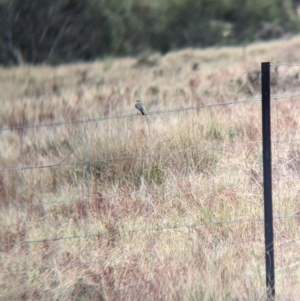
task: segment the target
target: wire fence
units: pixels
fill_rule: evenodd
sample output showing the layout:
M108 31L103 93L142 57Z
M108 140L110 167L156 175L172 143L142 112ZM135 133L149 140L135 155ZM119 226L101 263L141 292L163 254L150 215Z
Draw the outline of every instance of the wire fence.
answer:
M64 299L87 298L93 300L164 300L196 296L201 299L207 291L216 299L240 297L257 300L264 295L264 254L261 137L261 97L148 112L146 116L132 114L56 122L1 126L2 148L9 149L11 159L0 168L1 259L0 264L1 285L4 298L8 299L18 291L22 293L28 285L34 293L28 299L51 298L51 289ZM300 112L299 99L300 93L272 93L272 130L275 261L276 273L280 274L277 289L279 296L295 298L300 276L299 247L299 226L300 220L299 191L300 154L299 149L300 134L297 119ZM278 68L300 66L296 64L276 64L271 67L279 78ZM251 68L243 74L255 73L259 68Z

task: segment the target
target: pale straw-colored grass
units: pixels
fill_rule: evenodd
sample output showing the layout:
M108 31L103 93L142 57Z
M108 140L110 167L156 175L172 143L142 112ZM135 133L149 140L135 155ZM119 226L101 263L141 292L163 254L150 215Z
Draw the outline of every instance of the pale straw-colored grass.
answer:
M259 70L261 61L296 63L300 61L299 36L289 40L259 43L242 47L187 49L156 57L157 65L153 67L139 66L134 58L114 59L55 67L43 66L0 69L1 104L0 175L0 267L0 300L263 300L265 289L265 273L262 180L261 121ZM279 96L272 101L274 227L275 243L276 285L278 300L299 300L299 219L293 216L300 213L299 198L299 97L278 97L283 95L300 92L298 81L299 67L286 66L272 69L272 92ZM147 117L139 116L134 107L135 99L142 99L149 113ZM47 124L55 122L63 122L59 125L23 128L22 126ZM97 118L91 122L63 123L89 118ZM200 108L183 111L175 110L196 106ZM102 119L121 115L129 115L124 118ZM229 102L233 104L211 107L210 104L224 104Z

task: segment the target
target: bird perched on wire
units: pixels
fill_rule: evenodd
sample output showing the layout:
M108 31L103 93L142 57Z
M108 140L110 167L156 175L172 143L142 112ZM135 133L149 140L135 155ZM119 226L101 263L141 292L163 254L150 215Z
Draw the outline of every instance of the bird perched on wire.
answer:
M139 100L137 100L135 106L135 108L139 110L142 114L142 115L146 115L145 108L144 104Z

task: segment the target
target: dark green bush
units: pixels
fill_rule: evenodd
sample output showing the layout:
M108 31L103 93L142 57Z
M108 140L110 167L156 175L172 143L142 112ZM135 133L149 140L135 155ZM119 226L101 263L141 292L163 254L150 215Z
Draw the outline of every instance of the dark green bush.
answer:
M47 62L52 64L77 60L91 60L100 56L111 55L115 56L124 55L134 55L145 49L166 52L170 50L189 46L194 47L201 47L216 45L234 44L247 41L251 41L257 38L266 39L277 37L286 33L296 33L299 28L299 19L292 0L119 0L0 0L0 60L1 64L19 63L23 60L34 63Z

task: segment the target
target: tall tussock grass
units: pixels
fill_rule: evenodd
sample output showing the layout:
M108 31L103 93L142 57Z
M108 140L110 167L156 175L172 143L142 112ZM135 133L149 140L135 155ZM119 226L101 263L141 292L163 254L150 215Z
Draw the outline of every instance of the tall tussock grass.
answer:
M259 65L263 61L292 63L298 60L299 36L290 40L251 45L246 48L190 49L170 53L159 58L156 65L136 68L136 58L113 59L108 65L106 60L53 67L43 66L0 69L1 84L0 195L0 292L1 300L258 300L265 296L265 274L262 175L261 116ZM273 189L275 241L276 287L279 300L296 300L299 289L297 258L299 246L299 196L298 182L299 172L299 97L286 95L297 92L298 66L273 66L272 103ZM134 109L135 99L142 99L148 114L144 116Z

